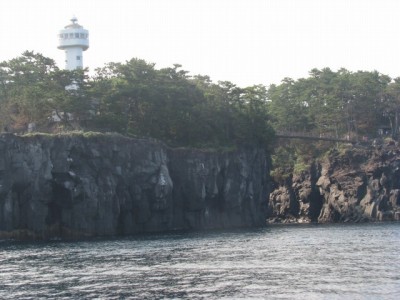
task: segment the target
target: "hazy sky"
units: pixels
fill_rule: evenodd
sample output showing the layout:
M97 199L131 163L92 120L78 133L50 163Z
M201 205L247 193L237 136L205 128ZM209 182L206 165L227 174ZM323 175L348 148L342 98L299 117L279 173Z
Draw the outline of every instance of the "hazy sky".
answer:
M306 76L312 68L331 67L334 71L343 66L351 71L364 70L377 70L392 77L400 77L400 0L394 0L112 0L0 0L0 62L19 56L25 50L34 50L54 59L60 67L64 66L64 53L56 48L58 31L70 22L71 17L75 14L79 21L90 33L90 47L84 54L84 65L93 70L109 62L123 62L135 57L155 63L157 68L166 67L178 62L192 74L209 75L213 81L228 80L241 86L278 83L285 77L297 78Z

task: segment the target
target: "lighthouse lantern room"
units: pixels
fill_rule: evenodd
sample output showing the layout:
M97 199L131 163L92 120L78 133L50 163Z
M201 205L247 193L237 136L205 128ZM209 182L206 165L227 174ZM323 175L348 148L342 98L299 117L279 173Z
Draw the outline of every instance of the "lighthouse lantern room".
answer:
M59 31L58 38L59 38L58 49L65 50L65 69L69 70L73 70L79 68L83 68L83 61L82 52L89 48L89 32L77 23L77 18L73 17L70 24L64 27L64 29Z

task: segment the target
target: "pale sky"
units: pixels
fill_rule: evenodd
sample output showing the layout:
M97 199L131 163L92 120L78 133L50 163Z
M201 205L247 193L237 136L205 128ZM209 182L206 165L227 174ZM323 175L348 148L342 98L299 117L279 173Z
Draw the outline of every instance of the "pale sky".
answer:
M312 68L330 67L333 71L343 67L352 71L363 70L371 71L376 70L393 78L400 76L400 0L395 0L112 0L0 0L0 62L17 57L25 50L33 50L56 60L59 67L64 67L64 52L57 49L57 35L75 14L80 24L90 31L90 48L84 52L84 66L92 70L109 62L124 62L134 57L155 63L157 68L168 67L178 62L192 75L198 74L209 75L213 81L228 80L240 86L278 83L285 77L297 78L306 77Z

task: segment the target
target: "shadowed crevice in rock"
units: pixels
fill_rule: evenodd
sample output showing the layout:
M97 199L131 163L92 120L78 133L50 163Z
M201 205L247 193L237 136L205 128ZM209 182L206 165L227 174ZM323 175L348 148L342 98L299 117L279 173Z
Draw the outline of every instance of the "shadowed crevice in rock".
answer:
M319 166L317 163L313 163L310 169L310 176L311 190L309 198L309 203L310 203L308 212L308 216L311 222L317 222L319 215L320 215L324 200L322 195L320 194L319 189L316 185L316 183L320 175L320 171Z

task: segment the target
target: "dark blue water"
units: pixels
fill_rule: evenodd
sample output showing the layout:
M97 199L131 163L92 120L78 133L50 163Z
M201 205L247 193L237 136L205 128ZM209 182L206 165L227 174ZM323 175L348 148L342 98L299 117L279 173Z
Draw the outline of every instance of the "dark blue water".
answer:
M33 299L42 298L89 299L93 298L118 299L200 298L211 299L254 298L267 299L400 299L400 223L389 224L269 227L264 229L225 232L168 234L124 239L69 242L29 243L0 241L0 299Z

